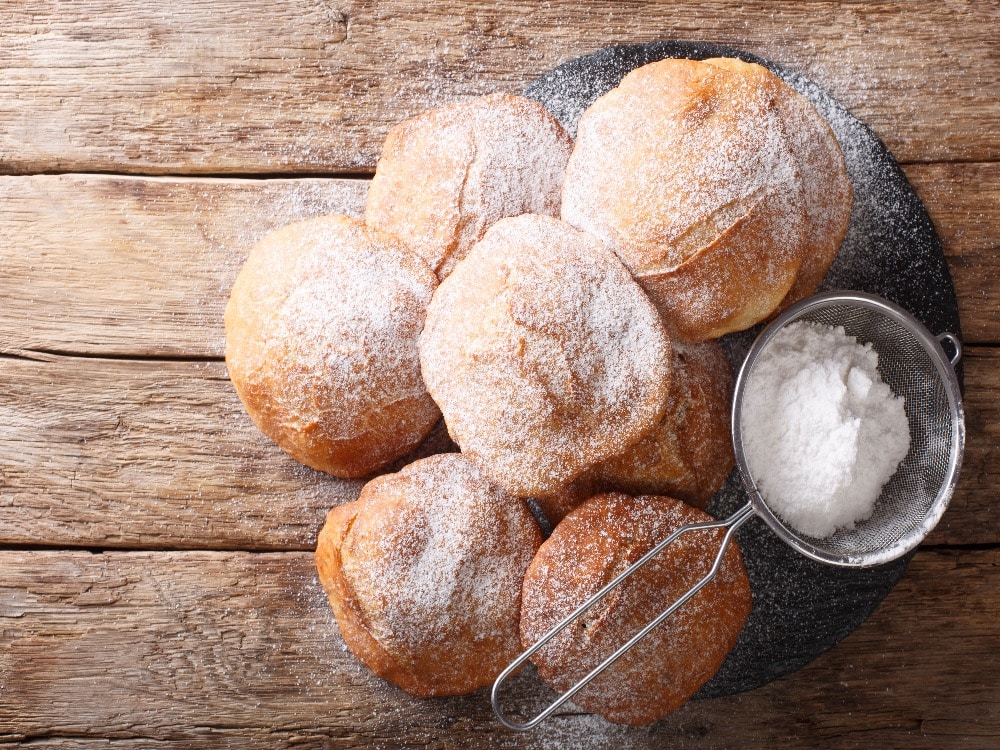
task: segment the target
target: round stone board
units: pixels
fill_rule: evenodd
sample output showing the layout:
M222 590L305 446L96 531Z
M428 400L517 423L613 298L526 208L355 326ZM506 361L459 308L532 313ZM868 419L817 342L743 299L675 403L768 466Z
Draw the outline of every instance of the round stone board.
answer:
M916 316L935 334L947 331L960 336L957 302L940 241L922 204L891 154L873 132L818 86L802 76L746 52L718 45L677 41L660 41L646 44L615 46L564 63L532 83L524 93L545 105L574 137L579 116L595 99L616 86L630 70L664 58L734 57L766 66L812 102L829 123L842 148L853 185L854 199L849 229L821 290L843 289L868 291L896 302ZM909 557L870 569L844 569L812 561L787 547L759 518L747 522L736 534L753 592L753 609L737 643L718 673L703 687L696 697L714 697L753 689L804 666L854 630L870 615L903 574ZM725 517L748 501L735 471L707 509L717 517ZM733 366L738 367L760 328L723 338Z

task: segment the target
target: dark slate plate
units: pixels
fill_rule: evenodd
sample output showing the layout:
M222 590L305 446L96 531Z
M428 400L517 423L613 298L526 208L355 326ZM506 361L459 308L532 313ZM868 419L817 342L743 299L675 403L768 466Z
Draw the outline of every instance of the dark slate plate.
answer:
M631 69L665 58L735 57L765 66L810 100L830 124L843 149L855 192L849 231L821 288L862 290L888 298L909 310L935 334L948 331L960 336L957 302L940 241L922 204L891 154L873 132L818 86L802 76L745 52L717 45L676 41L664 41L638 45L616 46L564 63L530 85L524 93L545 105L574 136L580 114L599 96L616 86ZM843 569L808 560L780 541L760 519L753 519L740 529L737 536L754 595L753 609L736 645L718 673L695 697L712 697L754 689L778 677L797 670L833 646L870 615L903 574L909 557L872 569ZM717 517L727 516L748 501L735 472L708 508ZM735 365L741 362L758 330L754 330L725 337L724 342Z

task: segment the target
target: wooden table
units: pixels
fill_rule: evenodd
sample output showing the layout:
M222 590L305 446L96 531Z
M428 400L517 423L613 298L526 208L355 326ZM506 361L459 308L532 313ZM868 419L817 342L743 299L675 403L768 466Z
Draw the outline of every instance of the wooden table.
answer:
M1000 4L990 2L678 2L674 3L363 0L179 0L144 3L0 1L0 747L400 747L445 748L835 747L994 748L1000 746L1000 331ZM966 341L967 452L961 481L946 517L916 555L904 580L861 628L807 668L752 693L691 704L649 729L627 730L569 711L528 736L509 733L495 723L483 692L462 699L418 701L372 677L345 651L313 571L310 551L327 508L354 497L360 483L335 481L293 463L252 427L226 378L221 314L233 278L251 244L266 231L295 219L328 212L361 213L367 183L389 125L434 105L495 90L516 91L556 63L610 44L659 38L703 40L738 46L803 72L828 89L886 141L928 207L955 275Z

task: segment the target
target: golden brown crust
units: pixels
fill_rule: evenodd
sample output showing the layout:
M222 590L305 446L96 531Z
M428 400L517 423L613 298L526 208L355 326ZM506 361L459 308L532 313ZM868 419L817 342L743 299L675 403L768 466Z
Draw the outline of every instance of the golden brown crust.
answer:
M779 306L781 310L815 291L828 270L847 231L851 212L853 193L843 153L828 123L817 111L813 104L764 67L732 58L711 58L703 62L744 75L774 89L776 105L792 152L801 166L804 206L807 217L807 226L802 249L801 264L794 284Z
M620 455L598 464L595 471L605 491L615 490L634 495L668 495L700 509L704 508L723 484L735 464L731 438L730 411L734 380L731 368L722 347L714 341L700 344L674 344L674 370L663 419L651 433Z
M542 105L525 97L497 93L432 110L398 124L388 134L367 198L366 221L372 226L392 234L420 253L442 280L492 224L503 217L530 213L558 216L561 182L573 141Z
M409 691L418 690L421 684L405 667L396 663L392 657L369 632L364 620L364 614L355 606L353 594L341 574L341 548L359 510L360 502L352 502L332 509L318 538L315 560L320 581L326 590L343 638L353 653L376 674Z
M428 389L441 408L453 440L492 480L517 497L552 495L597 462L620 452L649 432L661 418L669 381L669 343L655 309L616 257L593 238L554 218L527 215L498 221L443 283L432 299L420 344L421 365Z
M236 391L258 427L294 458L316 469L343 477L365 476L409 452L431 431L440 414L424 387L419 368L417 340L437 280L423 262L395 241L346 216L329 216L289 225L264 237L251 252L232 289L225 316L227 368Z
M735 66L666 59L631 71L618 87L598 99L582 116L563 188L562 218L606 242L615 250L656 303L671 330L686 341L701 341L746 328L769 316L795 286L794 294L819 281L841 238L843 161L835 140L813 110L805 111L799 96L769 73L750 75ZM836 207L828 210L816 186L823 178L834 182ZM801 269L802 283L795 287Z
M684 341L697 342L718 338L727 333L743 330L768 317L786 295L793 284L800 264L798 253L775 251L774 237L780 225L796 225L799 212L780 192L771 192L762 196L709 243L690 255L685 262L671 268L639 267L633 269L633 273L656 304L669 329Z
M444 454L417 461L396 474L382 476L366 484L357 502L332 510L317 544L316 565L348 648L374 672L419 698L467 693L491 682L519 651L520 586L527 566L541 543L541 533L525 502L505 495L485 481L474 465L458 454Z
M549 523L554 527L560 523L566 515L602 489L603 485L597 473L601 463L593 468L575 479L564 487L549 495L532 498L541 509Z
M679 707L715 673L734 644L751 608L751 591L735 543L726 552L719 574L668 620L572 699L575 703L614 722L637 725L653 722ZM521 627L522 646L528 647L576 607L682 524L710 520L705 514L671 498L609 494L595 496L567 516L535 555L524 581ZM562 693L679 597L711 567L722 533L717 531L685 533L574 624L558 635L532 658L542 678Z

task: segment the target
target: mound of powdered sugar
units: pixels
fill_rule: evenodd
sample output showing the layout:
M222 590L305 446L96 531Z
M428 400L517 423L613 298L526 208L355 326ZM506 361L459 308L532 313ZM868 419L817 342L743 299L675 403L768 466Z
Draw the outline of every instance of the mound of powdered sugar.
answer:
M821 538L869 517L881 491L909 450L909 427L902 397L896 397L877 371L878 355L869 344L861 344L841 328L798 320L777 333L756 361L744 395L741 420L748 469L770 509L800 533Z

